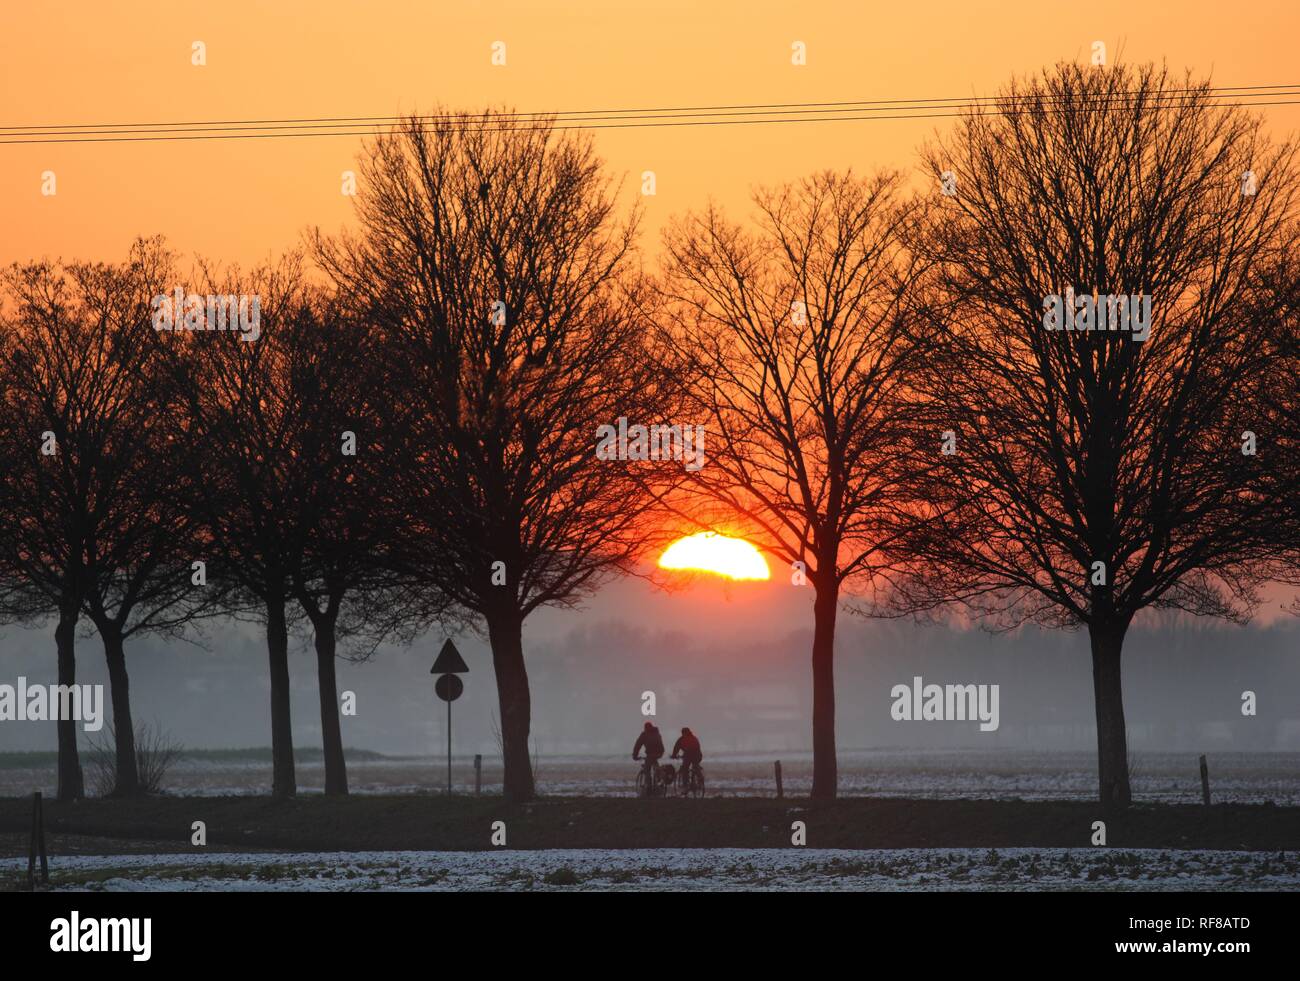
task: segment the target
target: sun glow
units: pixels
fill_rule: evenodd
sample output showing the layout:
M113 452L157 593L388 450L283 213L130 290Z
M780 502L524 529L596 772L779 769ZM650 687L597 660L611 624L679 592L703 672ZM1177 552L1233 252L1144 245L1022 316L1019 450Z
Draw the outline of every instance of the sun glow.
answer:
M770 572L766 562L757 548L745 540L724 536L711 532L702 532L675 541L662 554L658 563L660 568L671 570L690 570L708 572L734 580L770 580Z

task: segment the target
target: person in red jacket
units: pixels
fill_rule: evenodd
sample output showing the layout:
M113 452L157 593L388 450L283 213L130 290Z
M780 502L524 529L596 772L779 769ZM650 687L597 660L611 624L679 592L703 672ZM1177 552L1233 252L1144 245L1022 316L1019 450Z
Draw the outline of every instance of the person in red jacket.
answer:
M702 749L700 741L688 727L683 727L680 736L675 743L671 755L673 759L681 757L683 761L679 782L682 787L689 787L689 774L692 767L697 769L702 760Z

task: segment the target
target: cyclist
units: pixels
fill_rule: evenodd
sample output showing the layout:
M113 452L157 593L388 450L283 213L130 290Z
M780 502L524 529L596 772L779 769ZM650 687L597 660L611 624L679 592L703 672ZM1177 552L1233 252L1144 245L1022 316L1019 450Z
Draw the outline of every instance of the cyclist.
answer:
M689 727L683 727L680 736L675 743L671 756L674 760L680 756L684 759L681 771L680 784L683 789L690 786L689 775L693 768L697 774L702 760L702 750L700 740L692 732Z
M635 761L640 759L640 752L644 747L645 753L645 768L647 794L653 793L655 782L655 776L659 762L665 751L664 744L659 729L647 720L634 745L632 757Z

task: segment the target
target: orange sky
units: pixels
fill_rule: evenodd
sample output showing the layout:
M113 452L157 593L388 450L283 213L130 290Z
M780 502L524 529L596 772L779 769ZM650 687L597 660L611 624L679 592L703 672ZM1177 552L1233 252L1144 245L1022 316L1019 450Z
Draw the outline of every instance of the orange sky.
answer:
M279 0L56 2L0 4L0 126L388 114L444 104L463 108L505 103L526 111L969 96L992 93L1009 77L1063 59L1086 60L1092 40L1105 40L1112 58L1122 44L1128 62L1165 58L1175 70L1190 66L1226 86L1300 82L1294 45L1300 30L1300 6L1293 0L1228 5L1207 0L1064 3L1057 0L909 3L629 0L526 2L522 0ZM313 223L332 230L350 219L350 200L339 193L340 172L352 166L359 140L347 138L0 147L0 262L36 257L120 258L134 235L162 232L176 249L224 260L251 261L292 244ZM727 205L739 204L753 184L785 180L824 167L914 167L916 144L943 121L881 121L790 125L608 131L597 134L597 147L633 195L643 169L656 170L659 195L646 200L650 248L666 216L702 204L710 193ZM1267 109L1276 134L1300 129L1300 105ZM790 44L799 39L808 45L807 67L790 66ZM207 66L190 65L191 41L207 44ZM41 196L41 172L57 173L58 195ZM490 65L490 45L506 41L508 65Z

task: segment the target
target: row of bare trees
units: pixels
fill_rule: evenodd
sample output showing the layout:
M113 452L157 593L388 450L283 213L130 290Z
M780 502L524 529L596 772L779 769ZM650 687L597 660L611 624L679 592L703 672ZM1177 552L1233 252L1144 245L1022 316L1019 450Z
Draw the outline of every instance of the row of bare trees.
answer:
M89 619L103 642L112 688L120 793L135 787L125 642L142 631L181 634L218 614L258 619L268 638L275 795L295 793L287 648L296 626L314 637L328 793L347 793L334 663L438 624L481 628L490 642L499 700L507 797L533 796L524 620L539 607L578 604L615 573L641 573L666 539L701 528L743 535L812 589L814 798L837 794L833 635L843 606L870 615L925 615L955 606L997 630L1033 622L1090 632L1102 802L1130 801L1120 675L1124 633L1142 609L1170 608L1242 621L1257 607L1264 583L1299 579L1296 267L1285 251L1297 222L1293 147L1267 141L1260 122L1163 68L1058 68L1005 90L997 111L969 115L924 151L926 189L915 194L900 174L823 174L755 196L756 220L739 225L713 206L669 225L657 274L642 268L636 211L624 211L589 138L490 114L414 118L366 148L354 232L310 237L305 253L250 271L199 266L184 276L160 241L141 241L123 265L19 265L7 271L0 343L0 611L7 619L54 621L60 683L74 682L77 622ZM642 425L706 425L707 465L598 460L595 430L622 417ZM150 302L183 281L199 294L259 296L261 333L155 331ZM1046 296L1149 295L1151 333L1047 331ZM60 722L59 795L82 793L74 729Z

